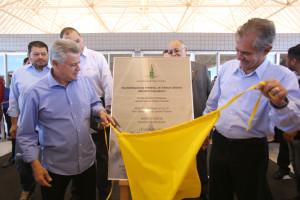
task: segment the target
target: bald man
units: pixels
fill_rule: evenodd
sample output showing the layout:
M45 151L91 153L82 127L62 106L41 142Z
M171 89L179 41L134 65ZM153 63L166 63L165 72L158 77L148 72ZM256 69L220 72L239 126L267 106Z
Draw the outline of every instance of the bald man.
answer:
M193 61L191 62L192 74L192 84L193 98L194 118L197 118L201 116L205 108L208 97L212 87L207 68L199 63ZM202 146L197 155L197 168L198 172L202 185L201 197L205 200L207 199L208 189L207 161L207 144ZM177 40L173 40L169 45L169 52L168 52L171 57L186 57L187 51L188 50L186 46L183 41Z

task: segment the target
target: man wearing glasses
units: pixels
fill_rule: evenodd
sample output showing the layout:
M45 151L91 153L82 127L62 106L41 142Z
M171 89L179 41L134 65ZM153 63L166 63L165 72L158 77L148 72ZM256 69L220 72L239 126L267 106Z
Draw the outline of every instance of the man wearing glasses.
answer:
M204 111L208 97L212 87L209 77L207 68L199 63L193 61L191 62L192 74L192 84L193 98L194 118L200 117ZM199 176L201 181L202 187L201 196L204 200L207 199L208 187L207 164L207 146L208 142L207 140L199 151L196 158L197 160L197 168ZM169 52L168 52L171 57L186 57L187 51L188 50L186 46L182 41L178 40L173 40L169 45Z

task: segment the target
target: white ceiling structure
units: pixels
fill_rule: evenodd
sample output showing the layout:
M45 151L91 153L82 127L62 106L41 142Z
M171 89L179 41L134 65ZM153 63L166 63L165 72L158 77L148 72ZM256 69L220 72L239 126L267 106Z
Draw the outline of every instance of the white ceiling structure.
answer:
M234 33L238 27L251 18L258 17L269 19L275 22L277 33L300 33L300 1L296 0L127 0L129 1L121 0L1 0L0 5L0 34L36 34L59 33L62 28L69 26L76 28L79 32L86 33L140 32L181 32Z

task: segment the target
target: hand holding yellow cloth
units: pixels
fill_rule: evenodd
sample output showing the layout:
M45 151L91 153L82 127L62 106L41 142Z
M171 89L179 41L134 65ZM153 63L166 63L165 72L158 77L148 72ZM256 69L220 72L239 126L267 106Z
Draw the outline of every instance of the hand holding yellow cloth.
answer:
M181 124L173 127L151 132L134 134L130 133L121 133L114 129L118 136L119 143L123 158L127 174L133 200L179 200L185 198L195 198L200 196L201 186L196 166L196 155L209 133L220 116L220 111L246 92L256 87L256 85L238 95L221 108L215 111L186 123ZM249 120L248 129L257 107L261 96L260 96Z

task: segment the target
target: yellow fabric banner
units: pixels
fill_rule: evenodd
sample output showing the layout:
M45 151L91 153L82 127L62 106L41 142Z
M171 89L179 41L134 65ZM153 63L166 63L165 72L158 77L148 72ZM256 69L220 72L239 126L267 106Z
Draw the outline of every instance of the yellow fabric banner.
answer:
M133 200L179 200L185 198L195 198L200 196L201 186L196 166L196 155L209 133L220 116L220 111L226 107L244 93L256 87L256 85L238 95L221 108L204 116L200 117L189 122L161 130L144 133L120 133L113 127L118 136L119 143L123 158L127 174ZM255 113L258 102L249 121L249 126Z

